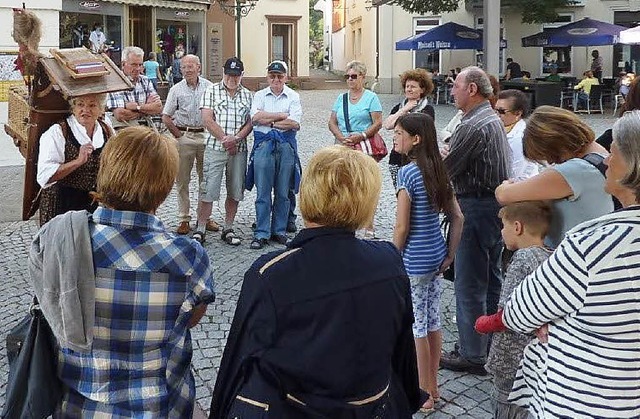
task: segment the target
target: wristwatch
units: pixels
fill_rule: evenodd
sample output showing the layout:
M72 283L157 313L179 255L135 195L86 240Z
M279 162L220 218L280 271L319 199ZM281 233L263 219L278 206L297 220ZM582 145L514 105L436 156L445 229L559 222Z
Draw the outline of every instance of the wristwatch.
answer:
M136 111L139 112L141 111L141 106L138 104L136 107Z
M273 128L274 128L274 122L271 122L270 127Z

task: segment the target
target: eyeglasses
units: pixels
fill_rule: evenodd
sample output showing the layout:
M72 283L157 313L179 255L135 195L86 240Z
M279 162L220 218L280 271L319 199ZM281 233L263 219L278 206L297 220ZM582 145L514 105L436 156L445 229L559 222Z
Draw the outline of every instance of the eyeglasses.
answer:
M282 80L285 76L282 74L269 74L268 77L273 80L277 79Z
M507 109L501 108L497 108L496 107L495 112L501 115L503 115L509 112L513 112L512 111Z
M344 77L345 80L350 80L348 79L355 80L359 77L358 76L357 74L345 74Z

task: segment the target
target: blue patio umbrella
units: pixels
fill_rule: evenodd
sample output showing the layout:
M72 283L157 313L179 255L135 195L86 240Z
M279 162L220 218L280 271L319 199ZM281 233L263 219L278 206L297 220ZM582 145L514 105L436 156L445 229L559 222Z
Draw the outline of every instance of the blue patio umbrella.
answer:
M431 29L427 31L396 42L395 50L427 50L450 49L470 49L483 50L483 37L482 30L475 29L452 22L448 22ZM501 47L504 48L507 44L501 40Z
M588 46L611 45L619 43L620 32L626 29L625 27L588 18L584 18L577 21L555 28L546 29L539 33L522 38L522 47L548 47L581 46Z

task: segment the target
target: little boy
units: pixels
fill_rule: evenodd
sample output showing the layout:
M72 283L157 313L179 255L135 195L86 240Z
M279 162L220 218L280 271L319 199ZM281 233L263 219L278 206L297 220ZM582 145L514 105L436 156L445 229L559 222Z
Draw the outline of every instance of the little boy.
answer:
M502 310L516 287L546 259L551 255L552 251L544 246L543 242L551 221L551 209L547 203L539 201L512 203L498 211L503 224L501 233L507 250L514 252L505 270L497 314L478 317L475 327L479 333L504 332L494 334L485 368L494 375L494 397L495 405L494 418L526 419L529 415L526 409L508 402L508 398L512 388L517 369L523 355L524 349L533 336L520 334L506 329L502 322Z

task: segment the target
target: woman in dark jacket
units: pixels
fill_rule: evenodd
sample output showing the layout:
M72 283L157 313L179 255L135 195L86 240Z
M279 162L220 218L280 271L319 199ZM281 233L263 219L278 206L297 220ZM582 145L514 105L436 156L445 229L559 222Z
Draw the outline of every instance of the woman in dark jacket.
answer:
M412 309L409 285L400 254L390 242L359 240L354 233L371 219L376 207L381 187L381 174L375 161L362 153L340 146L332 146L316 152L304 173L300 193L300 209L306 226L285 250L264 255L256 261L246 274L214 390L210 418L329 418L334 419L379 418L408 419L428 397L419 390L412 330Z
M418 112L427 114L435 120L435 115L434 108L428 104L428 97L434 89L434 85L428 72L420 68L405 71L400 76L402 86L405 96L402 101L394 106L391 110L390 114L383 123L383 127L387 130L393 130L397 119L405 114ZM392 149L389 155L389 168L395 189L397 176L400 167L409 161L403 162L401 154Z

